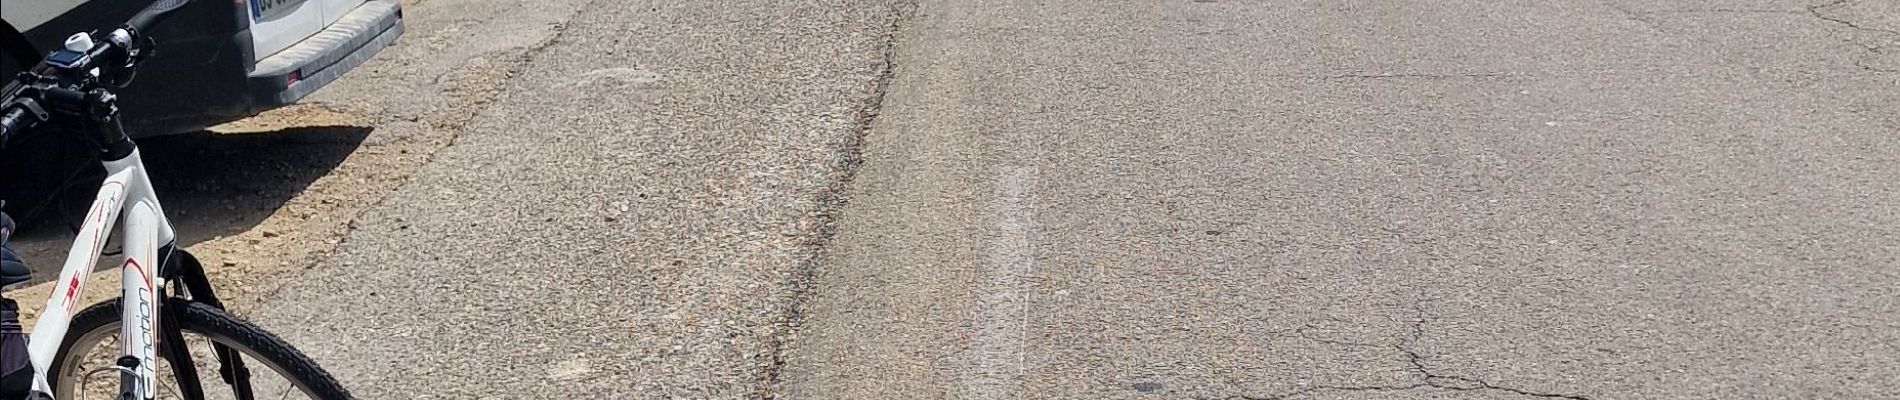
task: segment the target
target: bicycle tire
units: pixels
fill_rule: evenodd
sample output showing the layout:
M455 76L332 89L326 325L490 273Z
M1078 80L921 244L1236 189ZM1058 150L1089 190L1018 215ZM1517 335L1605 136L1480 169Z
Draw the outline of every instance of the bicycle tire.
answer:
M312 396L320 399L349 400L354 399L335 378L307 356L283 340L264 330L224 311L205 304L177 298L168 298L166 305L180 311L176 322L183 331L211 338L253 358L270 364L263 367L275 369L286 379ZM89 307L76 314L48 373L49 384L55 388L61 387L59 383L67 374L61 370L67 363L76 341L91 333L108 328L116 331L121 317L121 298L115 298ZM209 384L216 381L215 375L200 375Z

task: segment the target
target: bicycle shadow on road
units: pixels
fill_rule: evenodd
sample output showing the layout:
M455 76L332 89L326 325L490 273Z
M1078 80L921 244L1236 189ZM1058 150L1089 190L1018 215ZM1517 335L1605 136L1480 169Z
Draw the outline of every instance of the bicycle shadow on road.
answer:
M307 126L260 132L224 133L205 131L140 140L139 145L157 194L178 234L178 245L184 246L248 231L276 213L318 179L331 172L360 147L374 129L360 126ZM98 176L79 182L63 200L64 210L54 210L47 223L22 231L12 244L34 268L34 280L26 285L55 279L71 244L74 223L81 220L96 189ZM108 245L108 250L117 250L117 241Z

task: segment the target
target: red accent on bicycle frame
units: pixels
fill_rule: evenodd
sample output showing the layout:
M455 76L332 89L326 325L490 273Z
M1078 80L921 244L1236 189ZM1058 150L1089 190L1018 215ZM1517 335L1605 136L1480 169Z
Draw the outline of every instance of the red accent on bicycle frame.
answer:
M146 271L144 266L138 263L135 259L128 257L124 265L126 267L136 268L140 273L141 278L144 278L144 282L145 288L149 291L155 292L155 289L152 284L150 274Z
M154 319L157 317L158 299L158 294L151 280L151 273L146 270L144 266L131 257L128 257L123 267L137 269L143 281L146 291L154 298L150 303L150 312ZM157 331L153 330L149 338L149 343L157 344Z
M76 296L80 286L79 276L75 275L73 279L67 282L64 298L66 312L71 313L76 305ZM104 204L95 203L93 208L88 211L88 224L100 223L107 217L104 213ZM106 230L102 229L95 232L94 243L101 243L102 247L107 234ZM110 186L117 185L123 192L125 188L123 182L106 182L100 189L102 193ZM97 260L98 252L93 252L89 258L87 265L93 265ZM121 200L115 198L115 202ZM149 281L146 286L150 287Z
M70 310L76 301L75 297L80 287L80 281L76 275L75 278L69 281L64 296L64 300L66 303L67 309Z

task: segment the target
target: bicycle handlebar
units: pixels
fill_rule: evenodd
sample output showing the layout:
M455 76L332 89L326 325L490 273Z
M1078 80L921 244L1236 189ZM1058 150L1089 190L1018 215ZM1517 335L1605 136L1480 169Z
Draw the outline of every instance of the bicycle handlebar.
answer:
M60 65L72 71L89 71L103 64L100 56L111 54L130 56L133 45L143 33L151 29L175 11L188 4L193 0L156 0L130 18L120 27L98 32L92 36L94 47L88 51L80 65ZM28 109L26 105L19 104L14 100L26 91L28 84L18 79L7 84L0 94L0 107L4 107L4 112L0 112L0 147L4 147L13 134L39 122L47 116L41 111ZM32 74L51 75L57 68L43 59L39 64L27 70ZM124 66L130 68L132 60L126 60L122 57L110 57L125 61Z
M0 113L0 148L4 148L8 143L13 133L31 126L36 120L46 115L37 115L25 104L17 104L13 101L18 94L14 87L8 86L9 92L5 97L0 97L0 101L6 101L0 105L5 113Z
M4 115L0 115L0 144L4 144L11 134L27 115L27 111L22 107L8 107Z
M146 32L165 16L189 3L191 0L156 0L127 21L126 26L139 33Z

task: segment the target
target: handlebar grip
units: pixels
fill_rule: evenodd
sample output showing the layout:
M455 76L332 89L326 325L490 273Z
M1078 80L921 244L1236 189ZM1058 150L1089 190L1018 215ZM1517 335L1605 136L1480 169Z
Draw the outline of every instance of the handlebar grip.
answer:
M160 20L168 14L188 4L191 0L156 0L127 21L126 25L141 33L148 31Z
M22 107L7 107L4 115L0 115L0 147L4 147L11 136L19 127L20 122L26 119L27 111Z

